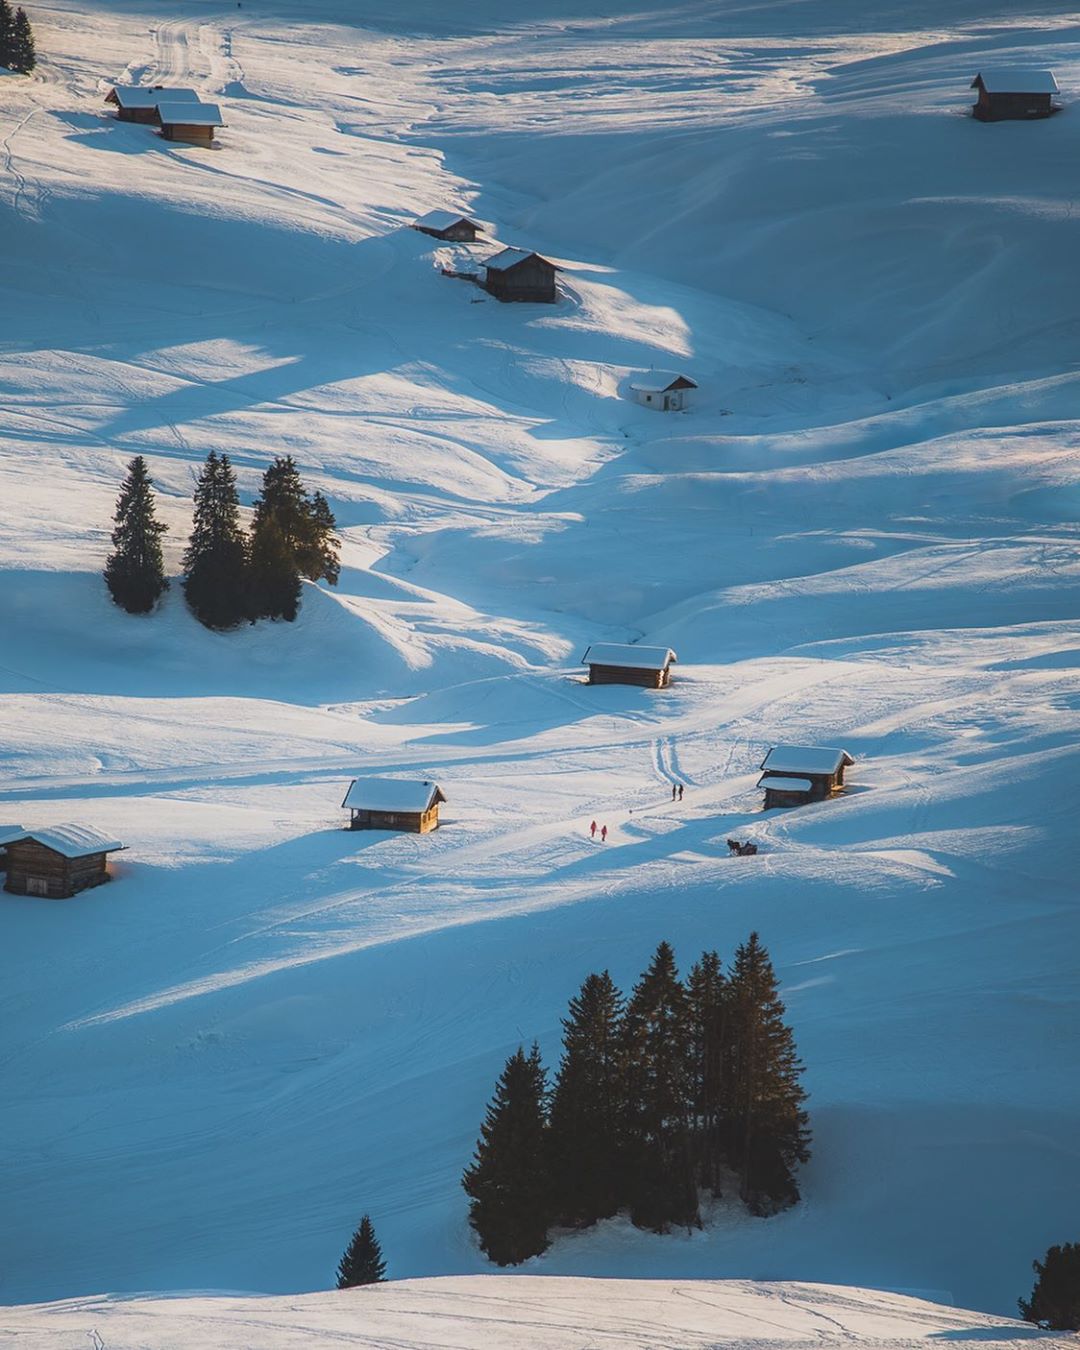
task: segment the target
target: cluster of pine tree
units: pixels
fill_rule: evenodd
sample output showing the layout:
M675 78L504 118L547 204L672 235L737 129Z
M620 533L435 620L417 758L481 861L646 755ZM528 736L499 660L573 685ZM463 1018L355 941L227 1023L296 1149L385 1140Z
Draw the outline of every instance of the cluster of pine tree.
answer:
M256 500L250 536L242 527L235 475L227 455L210 452L197 480L194 495L193 529L183 558L185 599L195 616L207 627L222 630L262 618L294 620L299 610L302 578L338 583L340 541L335 537L335 519L323 494L306 492L292 457L277 457L264 473L260 495ZM104 577L115 602L130 613L147 613L167 588L160 542L167 528L156 520L153 488L142 456L132 459L117 503L112 537L113 551L107 560Z
M1019 1299L1019 1309L1024 1319L1047 1329L1059 1331L1080 1331L1080 1242L1050 1246L1043 1261L1035 1261L1032 1265L1037 1277L1030 1300Z
M28 74L33 71L36 65L35 43L31 26L25 11L19 6L13 13L8 0L0 0L0 65L22 74Z
M590 975L570 1005L564 1025L563 1056L551 1091L537 1045L527 1055L522 1047L508 1060L487 1111L473 1161L463 1178L473 1228L486 1255L499 1265L516 1264L547 1249L551 1228L584 1227L625 1210L636 1225L661 1234L676 1226L700 1226L699 1195L736 1191L754 1214L770 1215L799 1201L796 1167L808 1159L810 1138L799 1061L768 954L755 932L738 950L726 975L715 952L705 953L682 982L671 946L664 941L627 1000L606 973Z

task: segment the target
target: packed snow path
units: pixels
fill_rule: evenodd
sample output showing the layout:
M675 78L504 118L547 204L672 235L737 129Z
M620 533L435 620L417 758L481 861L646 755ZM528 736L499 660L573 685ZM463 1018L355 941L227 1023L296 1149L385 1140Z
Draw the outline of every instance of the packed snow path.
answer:
M935 1290L1002 1315L1030 1288L1030 1259L1073 1232L1080 1194L1075 791L1080 714L1078 328L1073 188L1080 122L1070 110L1041 125L979 126L965 115L971 73L989 61L1054 65L1067 102L1080 97L1080 32L1069 14L1019 21L1005 4L741 7L728 18L687 8L600 10L552 0L518 23L495 6L292 6L264 2L241 9L35 7L42 71L0 85L6 226L0 400L0 820L83 821L126 840L114 884L57 907L5 896L0 907L0 1139L4 1140L0 1297L13 1300L152 1288L323 1288L360 1213L370 1209L396 1275L480 1271L458 1183L503 1056L536 1036L553 1062L566 998L598 967L628 987L663 937L685 963L758 930L775 958L807 1071L816 1141L802 1208L767 1223L720 1204L702 1234L651 1239L618 1222L560 1241L534 1269L549 1273L798 1278ZM339 590L307 589L299 623L214 636L192 622L175 586L158 616L132 620L108 605L99 577L124 461L147 455L179 570L194 471L211 448L231 454L248 503L271 456L289 452L333 504L345 543ZM437 270L462 256L404 227L417 213L456 206L561 262L564 299L552 308L500 306ZM190 82L227 112L218 151L179 147L104 115L103 94L115 80ZM448 793L443 829L427 838L347 835L338 803L357 772L435 777ZM775 740L845 745L858 760L843 801L762 816L756 766ZM638 638L679 651L669 692L584 687L577 662L589 642ZM625 400L626 379L649 366L686 369L702 388L694 412L665 419ZM757 858L728 859L725 837L753 838Z

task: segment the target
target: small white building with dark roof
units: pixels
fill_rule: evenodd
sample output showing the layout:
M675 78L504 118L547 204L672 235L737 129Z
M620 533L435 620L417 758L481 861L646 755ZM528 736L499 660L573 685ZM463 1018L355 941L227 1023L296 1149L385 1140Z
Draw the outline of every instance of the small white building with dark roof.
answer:
M437 828L439 823L439 805L447 800L438 784L430 780L405 780L381 778L357 778L352 781L341 806L350 811L349 830L376 829L425 833Z
M6 843L7 875L4 889L10 893L48 898L70 898L79 892L110 881L107 860L109 854L123 850L125 846L119 841L86 826L71 823L27 831Z
M843 748L778 745L769 750L761 764L762 775L757 785L765 791L764 809L802 805L810 802L824 800L843 789L845 769L855 762Z
M678 660L671 648L634 644L596 643L587 648L581 663L589 668L589 684L624 684L657 689L666 687L670 682L670 666Z
M983 121L1014 120L1028 120L1048 117L1056 108L1052 99L1060 92L1053 70L1045 68L1009 67L988 67L975 75L970 87L978 91L977 101L972 110L974 117Z
M454 242L474 242L481 227L479 223L462 214L446 210L432 210L416 219L410 227L437 239Z
M698 388L696 382L679 372L659 370L651 370L644 374L634 376L628 383L637 403L642 406L661 411L681 411L686 407L690 393Z

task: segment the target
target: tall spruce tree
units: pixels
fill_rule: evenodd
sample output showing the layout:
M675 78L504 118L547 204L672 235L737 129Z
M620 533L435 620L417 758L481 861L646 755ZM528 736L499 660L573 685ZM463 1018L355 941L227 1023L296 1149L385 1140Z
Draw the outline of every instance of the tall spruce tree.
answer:
M636 1225L662 1234L675 1225L688 1227L699 1222L689 1117L690 1097L689 1023L686 991L678 977L673 949L663 941L628 1001L622 1031L626 1093L625 1129L627 1174L630 1187L630 1218Z
M307 540L299 555L300 574L313 581L323 580L336 587L340 576L340 541L336 535L336 520L324 495L316 490L308 502Z
M14 15L8 0L0 0L0 66L10 69L13 55L14 29Z
M469 1220L478 1237L480 1247L492 1261L501 1266L517 1264L548 1249L548 1232L552 1216L547 1158L546 1075L536 1044L527 1056L521 1047L506 1063L483 1122L472 1165L464 1173L462 1185L470 1199Z
M339 576L338 552L341 544L334 534L336 524L326 499L320 492L308 497L292 456L277 457L264 473L261 491L255 503L252 536L251 592L253 613L262 617L294 619L299 608L302 578L336 584Z
M1019 1299L1019 1309L1024 1319L1048 1329L1059 1331L1080 1331L1080 1243L1049 1247L1044 1261L1033 1261L1033 1268L1037 1276L1030 1300Z
M761 1215L775 1213L796 1203L800 1197L795 1175L798 1164L808 1160L810 1136L807 1116L803 1108L806 1095L799 1081L803 1067L797 1055L792 1031L784 1022L784 1008L769 955L754 932L737 951L729 977L728 998L730 1041L726 1134L730 1161L739 1175L740 1193L752 1212Z
M625 1115L620 1028L624 1000L607 971L587 976L578 995L570 1000L567 1018L563 1020L563 1054L552 1095L550 1118L550 1147L552 1190L558 1224L583 1227L616 1213L624 1197L622 1124Z
M273 517L268 515L253 528L250 547L250 584L249 607L253 618L282 619L289 622L294 621L298 613L301 596L301 578L294 553Z
M143 456L137 456L131 460L117 501L112 536L113 551L108 557L104 571L104 578L115 603L133 615L148 613L169 585L164 572L161 539L168 527L156 520L153 488Z
M697 1181L715 1195L719 1194L725 1161L724 1117L728 1062L730 1055L728 1012L728 987L717 952L705 952L687 976L690 1077L690 1106Z
M211 451L197 481L194 496L193 528L183 562L185 577L183 585L186 600L193 613L207 627L222 630L234 627L247 617L247 545L239 518L239 505L235 477L228 456Z
M383 1282L386 1277L386 1265L369 1215L364 1214L360 1223L338 1265L337 1278L338 1290Z
M12 27L9 68L23 74L28 74L33 71L37 63L35 43L30 23L24 10L20 7L16 9Z

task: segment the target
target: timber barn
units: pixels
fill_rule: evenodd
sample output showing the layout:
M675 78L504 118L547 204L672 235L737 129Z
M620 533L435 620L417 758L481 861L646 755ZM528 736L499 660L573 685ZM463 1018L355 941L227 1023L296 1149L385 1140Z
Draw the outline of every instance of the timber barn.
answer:
M341 806L350 811L349 830L371 829L426 833L439 826L439 807L446 799L438 784L431 781L409 781L375 778L353 779Z
M634 377L630 382L630 388L639 404L659 411L681 411L686 407L689 394L698 387L694 381L677 372L653 370L646 374Z
M183 102L199 102L198 95L193 88L160 86L115 86L106 97L104 101L117 107L117 120L149 124L157 123L157 107L160 102L176 103Z
M110 881L107 860L108 854L124 849L124 845L84 826L66 824L40 830L28 831L7 843L7 875L4 889L10 893L57 899L70 898L79 892Z
M623 684L658 689L666 687L670 682L670 665L677 661L676 653L669 648L631 644L600 643L591 645L582 657L582 664L588 666L590 684Z
M433 210L413 221L412 228L437 239L454 242L475 242L480 227L478 223L467 217L455 212L444 210Z
M764 809L794 806L825 800L843 789L845 769L855 762L845 750L838 748L779 745L770 749L760 767L764 771L757 785L765 791Z
M554 303L557 297L555 264L535 253L516 248L507 248L485 262L485 289L497 299L504 302Z
M7 865L7 846L9 842L24 838L27 832L21 825L11 824L0 824L0 872L6 871Z
M1028 120L1048 117L1057 109L1052 98L1059 93L1059 88L1053 72L1048 69L996 68L977 73L970 87L978 91L978 98L972 110L974 118L987 122L1003 120Z
M157 118L161 128L161 134L166 140L208 147L213 145L215 129L224 125L218 105L195 102L158 103Z

